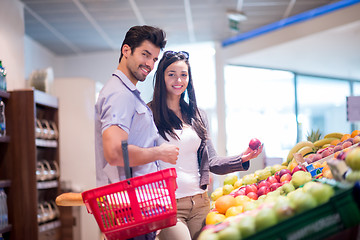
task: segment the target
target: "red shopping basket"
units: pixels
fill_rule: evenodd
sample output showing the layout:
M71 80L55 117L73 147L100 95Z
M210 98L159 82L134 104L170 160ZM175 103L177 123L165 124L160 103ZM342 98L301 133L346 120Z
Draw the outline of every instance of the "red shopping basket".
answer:
M175 225L177 221L177 212L175 195L175 191L177 187L176 180L177 175L175 168L171 168L162 170L144 175L131 178L127 148L127 141L122 141L125 173L127 179L122 181L97 188L80 193L64 193L57 197L56 203L61 206L76 206L85 204L89 213L93 214L101 231L105 236L107 240L126 239L152 232L157 230Z
M176 170L172 168L167 169L145 175L132 178L126 180L83 192L82 197L89 213L93 214L102 232L108 240L113 239L126 239L141 235L171 226L175 225L177 221L175 192L176 188Z

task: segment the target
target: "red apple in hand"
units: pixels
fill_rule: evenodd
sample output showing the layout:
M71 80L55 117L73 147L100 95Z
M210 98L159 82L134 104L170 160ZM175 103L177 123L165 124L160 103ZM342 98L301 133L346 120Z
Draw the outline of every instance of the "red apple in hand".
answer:
M255 138L251 139L249 143L249 147L253 150L259 149L257 148L259 147L261 143L259 139Z

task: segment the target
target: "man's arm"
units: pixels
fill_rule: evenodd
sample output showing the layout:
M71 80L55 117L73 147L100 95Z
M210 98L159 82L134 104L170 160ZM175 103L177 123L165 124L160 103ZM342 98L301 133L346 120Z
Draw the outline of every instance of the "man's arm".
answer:
M165 143L159 146L148 148L143 148L133 145L128 145L129 161L130 167L142 165L159 160L173 164L175 164L178 157L179 151L178 147ZM121 142L128 139L128 135L126 131L117 126L113 125L108 128L104 131L102 136L103 140L104 157L110 165L115 166L124 166L122 150L121 146Z

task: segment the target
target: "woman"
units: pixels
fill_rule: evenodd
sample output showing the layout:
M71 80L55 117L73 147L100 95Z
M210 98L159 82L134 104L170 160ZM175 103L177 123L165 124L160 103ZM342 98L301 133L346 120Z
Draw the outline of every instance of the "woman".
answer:
M204 111L200 111L197 107L195 95L189 62L189 53L182 51L178 52L170 51L166 51L159 63L156 74L154 78L155 84L153 99L148 105L152 108L155 123L161 136L158 145L166 142L173 144L179 147L179 154L176 166L159 161L160 169L175 167L177 172L177 181L178 189L176 190L177 208L177 214L178 222L175 226L161 230L159 237L161 239L196 239L204 225L204 221L210 209L210 200L206 190L209 183L210 171L216 174L225 174L237 171L246 171L249 167L249 160L259 155L263 147L253 151L249 148L241 155L229 157L218 157L209 137L208 122ZM186 92L188 101L186 100Z

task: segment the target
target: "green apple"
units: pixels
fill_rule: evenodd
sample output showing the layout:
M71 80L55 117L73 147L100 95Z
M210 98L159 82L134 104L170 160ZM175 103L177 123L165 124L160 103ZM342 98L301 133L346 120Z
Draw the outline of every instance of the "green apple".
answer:
M346 164L353 170L360 170L360 147L356 147L348 152L345 159Z

